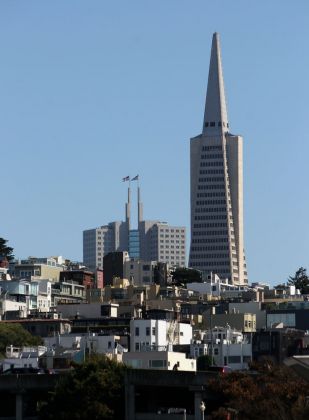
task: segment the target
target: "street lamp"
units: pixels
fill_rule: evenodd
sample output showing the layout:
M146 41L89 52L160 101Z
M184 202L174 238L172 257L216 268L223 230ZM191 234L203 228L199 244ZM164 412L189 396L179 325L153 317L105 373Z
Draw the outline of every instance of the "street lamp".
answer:
M206 406L204 402L202 401L201 400L200 406L201 416L202 420L204 420L204 413L206 409Z

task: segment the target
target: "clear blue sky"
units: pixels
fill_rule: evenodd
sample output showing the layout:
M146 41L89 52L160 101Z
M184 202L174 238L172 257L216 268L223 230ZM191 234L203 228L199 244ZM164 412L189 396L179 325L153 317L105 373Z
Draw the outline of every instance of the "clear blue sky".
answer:
M145 218L165 220L173 224L189 225L189 138L201 132L212 33L217 30L221 34L222 55L231 132L244 135L245 220L245 243L250 281L282 282L300 266L308 267L309 206L308 177L309 137L307 123L309 119L309 0L216 1L196 0L130 0L109 1L97 0L29 0L25 1L1 0L0 7L0 137L2 187L0 218L1 222L0 235L10 240L17 257L60 255L76 260L82 260L82 230L123 218L127 186L120 181L123 176L140 174Z

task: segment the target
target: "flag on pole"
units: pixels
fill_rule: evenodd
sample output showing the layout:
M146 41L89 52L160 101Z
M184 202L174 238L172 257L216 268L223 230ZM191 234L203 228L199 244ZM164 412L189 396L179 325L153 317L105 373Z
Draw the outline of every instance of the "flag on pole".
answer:
M139 175L136 175L135 177L130 180L133 181L139 180Z
M123 178L122 179L123 182L130 181L130 176L127 176Z

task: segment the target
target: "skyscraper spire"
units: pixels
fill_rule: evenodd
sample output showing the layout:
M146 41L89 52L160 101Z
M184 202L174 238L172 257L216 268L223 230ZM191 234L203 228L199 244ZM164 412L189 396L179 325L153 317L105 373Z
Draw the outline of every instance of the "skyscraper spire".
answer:
M219 34L217 33L213 33L211 53L208 82L205 109L203 125L203 134L212 134L214 135L223 133L229 131L228 119L225 95L223 75L221 57Z
M131 210L131 190L129 185L128 190L128 198L127 202L125 206L126 220L128 232L129 232L130 228Z

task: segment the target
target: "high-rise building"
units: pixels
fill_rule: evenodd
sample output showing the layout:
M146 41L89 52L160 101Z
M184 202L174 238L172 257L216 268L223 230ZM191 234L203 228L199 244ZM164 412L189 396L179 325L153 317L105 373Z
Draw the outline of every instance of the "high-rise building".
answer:
M186 265L186 230L184 226L171 226L164 222L156 221L142 221L139 226L140 236L140 255L143 260L160 261L169 264L170 266L183 267Z
M244 284L248 283L245 260L243 232L243 140L241 136L231 134L229 125L225 95L220 48L219 36L216 32L213 36L204 118L202 134L191 139L190 151L191 179L191 240L189 266L200 270L206 273L215 272L222 278L227 278L231 284Z
M89 269L94 270L103 268L103 257L110 252L125 251L128 249L128 231L126 222L116 221L100 227L83 231L83 262Z
M83 231L83 263L92 270L103 268L103 257L111 252L117 252L128 251L130 258L137 258L148 261L157 261L166 263L172 266L185 266L186 260L186 231L184 226L171 226L164 222L143 220L143 205L141 201L140 188L138 185L137 192L138 224L137 229L131 229L131 188L129 185L128 192L128 198L125 208L125 221L112 222L107 225Z

